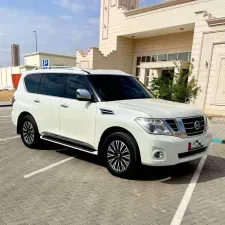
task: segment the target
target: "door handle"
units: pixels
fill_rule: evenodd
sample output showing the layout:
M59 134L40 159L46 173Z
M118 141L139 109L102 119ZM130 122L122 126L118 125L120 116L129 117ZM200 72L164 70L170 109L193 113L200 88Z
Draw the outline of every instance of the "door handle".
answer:
M40 100L39 99L35 99L34 102L36 103L40 103Z
M67 108L68 108L68 105L65 103L64 103L60 105L62 106L60 107Z

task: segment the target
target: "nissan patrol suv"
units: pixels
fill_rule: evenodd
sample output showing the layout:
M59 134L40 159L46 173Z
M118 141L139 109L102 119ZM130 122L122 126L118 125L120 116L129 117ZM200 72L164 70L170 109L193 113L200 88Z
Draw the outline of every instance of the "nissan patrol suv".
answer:
M114 175L122 177L130 177L139 163L150 166L164 166L173 165L196 159L206 155L211 146L212 136L209 130L206 116L199 110L189 105L157 99L134 77L121 71L105 70L85 70L73 67L69 68L53 68L39 69L26 72L22 74L17 91L15 92L12 116L13 123L17 126L17 133L21 135L23 143L30 148L34 148L39 144L41 139L95 155L100 155L109 171Z

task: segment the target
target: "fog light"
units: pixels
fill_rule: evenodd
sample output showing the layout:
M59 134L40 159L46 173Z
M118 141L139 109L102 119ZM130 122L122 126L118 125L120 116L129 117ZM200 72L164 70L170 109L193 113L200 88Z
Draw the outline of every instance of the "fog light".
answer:
M156 151L158 152L154 152L154 157L158 159L162 159L164 157L164 153L161 151Z

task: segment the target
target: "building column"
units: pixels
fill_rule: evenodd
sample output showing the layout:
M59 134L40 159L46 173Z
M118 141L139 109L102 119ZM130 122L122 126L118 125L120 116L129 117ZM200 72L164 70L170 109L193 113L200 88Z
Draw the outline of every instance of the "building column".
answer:
M146 73L146 69L144 68L140 68L140 74L139 81L144 84L145 82Z

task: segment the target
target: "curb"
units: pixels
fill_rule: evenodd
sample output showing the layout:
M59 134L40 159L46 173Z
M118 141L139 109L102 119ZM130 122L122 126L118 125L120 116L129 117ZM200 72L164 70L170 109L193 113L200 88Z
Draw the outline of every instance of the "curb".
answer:
M214 143L225 144L225 140L223 139L217 138L213 138L212 141Z
M0 105L0 108L5 107L12 107L12 104L6 104L4 105Z

